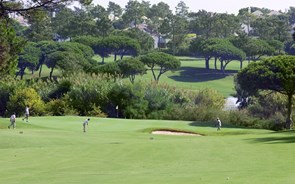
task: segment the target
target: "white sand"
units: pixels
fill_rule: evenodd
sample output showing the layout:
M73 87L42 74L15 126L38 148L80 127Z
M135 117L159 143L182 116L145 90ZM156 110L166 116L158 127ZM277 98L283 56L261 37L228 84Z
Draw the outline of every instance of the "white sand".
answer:
M169 131L153 131L152 134L163 135L180 135L184 136L182 135L188 136L186 135L191 136L203 136L199 134L189 133L183 132Z

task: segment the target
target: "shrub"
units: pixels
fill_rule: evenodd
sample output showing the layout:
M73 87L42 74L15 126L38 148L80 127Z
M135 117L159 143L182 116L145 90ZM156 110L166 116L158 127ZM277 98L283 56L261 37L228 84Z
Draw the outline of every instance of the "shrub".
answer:
M9 101L7 105L8 113L10 113L10 114L14 112L19 115L22 115L26 106L29 106L31 115L43 115L45 111L45 107L44 103L41 99L40 95L32 88L25 88L23 89L15 90L13 94L9 97Z
M9 96L16 90L18 90L24 88L25 88L26 84L25 81L16 79L11 78L13 77L6 76L5 78L0 80L0 116L10 115L11 114L7 114L7 104L9 100Z
M59 99L63 97L66 93L70 91L72 85L70 81L65 80L61 80L56 86L57 87L53 89L48 96L49 99Z
M225 101L223 96L217 92L218 91L212 89L206 88L207 89L203 89L199 90L194 100L196 105L201 107L201 106L206 108L206 107L214 109L222 109L224 106Z
M115 83L107 80L103 76L99 75L89 75L81 73L75 73L77 74L70 75L62 79L64 80L68 80L71 84L71 88L69 92L67 93L70 99L69 104L75 109L79 112L79 115L85 115L89 112L93 110L92 105L102 107L102 111L106 111L105 107L106 107L109 102L108 95L112 87Z
M145 86L140 83L136 83L132 85L130 84L118 84L113 87L109 94L109 98L112 104L117 105L119 106L119 110L122 115L127 118L138 118L138 119L142 118L146 118L146 114L148 110L148 101L144 99L145 93Z
M107 114L103 112L102 111L100 107L93 104L91 107L93 109L90 111L88 111L86 115L88 116L103 117L103 118L107 117Z
M57 87L57 83L53 81L47 80L40 80L36 79L38 80L30 80L26 86L28 86L34 89L40 95L42 100L45 102L47 102L51 100L50 96Z
M268 91L264 91L266 92L262 92L256 97L252 97L251 103L248 108L249 113L253 116L265 119L268 119L276 113L286 114L286 104L287 104L286 100L286 96L283 95L279 93L270 92Z
M46 111L48 114L49 115L57 116L70 115L77 115L78 113L69 105L68 100L68 96L63 97L65 98L59 99L54 99L46 103Z
M158 88L148 88L145 90L145 94L144 99L148 101L148 111L151 112L165 110L171 108L172 104L172 100L171 98L172 96L167 89L156 87Z

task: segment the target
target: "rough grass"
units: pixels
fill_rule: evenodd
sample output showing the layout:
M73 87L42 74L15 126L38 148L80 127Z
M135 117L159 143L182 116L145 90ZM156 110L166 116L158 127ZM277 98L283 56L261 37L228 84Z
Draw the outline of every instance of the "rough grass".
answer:
M0 183L11 184L52 184L56 183L61 184L76 183L91 184L96 183L113 184L164 183L175 184L184 183L188 184L203 183L236 183L245 184L262 183L275 184L280 183L291 184L295 181L294 168L295 136L293 131L276 133L266 130L244 129L232 127L222 127L222 130L217 132L215 127L212 127L210 122L196 122L116 119L105 119L91 118L87 133L82 133L82 122L87 117L36 117L30 119L29 125L17 118L17 129L7 129L8 119L0 119L0 148L1 152L0 167ZM161 129L167 128L200 133L207 135L201 137L152 135L146 130Z

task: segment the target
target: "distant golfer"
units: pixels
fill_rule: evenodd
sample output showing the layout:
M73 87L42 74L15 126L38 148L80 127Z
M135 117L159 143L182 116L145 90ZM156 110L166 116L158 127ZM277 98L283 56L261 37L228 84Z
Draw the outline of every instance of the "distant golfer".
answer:
M90 118L86 119L83 123L83 132L86 132L86 124L88 127L88 124L90 120Z
M26 106L25 111L25 116L22 120L24 121L25 118L27 123L28 122L29 114L29 108L30 107Z
M10 125L8 126L9 130L12 125L13 129L17 128L16 127L16 117L15 113L13 113L10 118Z
M218 131L221 130L221 127L222 125L221 121L218 117L217 119L217 129Z

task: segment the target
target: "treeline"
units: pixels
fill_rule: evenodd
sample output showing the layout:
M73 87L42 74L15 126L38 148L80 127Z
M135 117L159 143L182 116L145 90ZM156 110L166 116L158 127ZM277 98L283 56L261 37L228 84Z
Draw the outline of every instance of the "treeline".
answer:
M225 101L223 96L214 90L210 89L201 89L197 91L193 91L172 87L164 84L135 82L134 84L124 81L119 78L115 81L104 75L90 75L83 73L73 73L60 78L55 81L45 80L32 80L28 81L9 78L0 81L0 116L9 117L14 111L17 116L22 116L25 106L29 106L31 114L35 116L52 115L56 116L73 115L120 118L153 119L186 120L193 121L205 121L211 126L216 117L221 118L225 124L231 124L241 126L259 128L278 129L282 128L281 124L284 120L285 108L284 109L285 98L281 95L274 93L264 98L263 94L251 99L260 103L253 103L246 109L238 111L223 111Z

